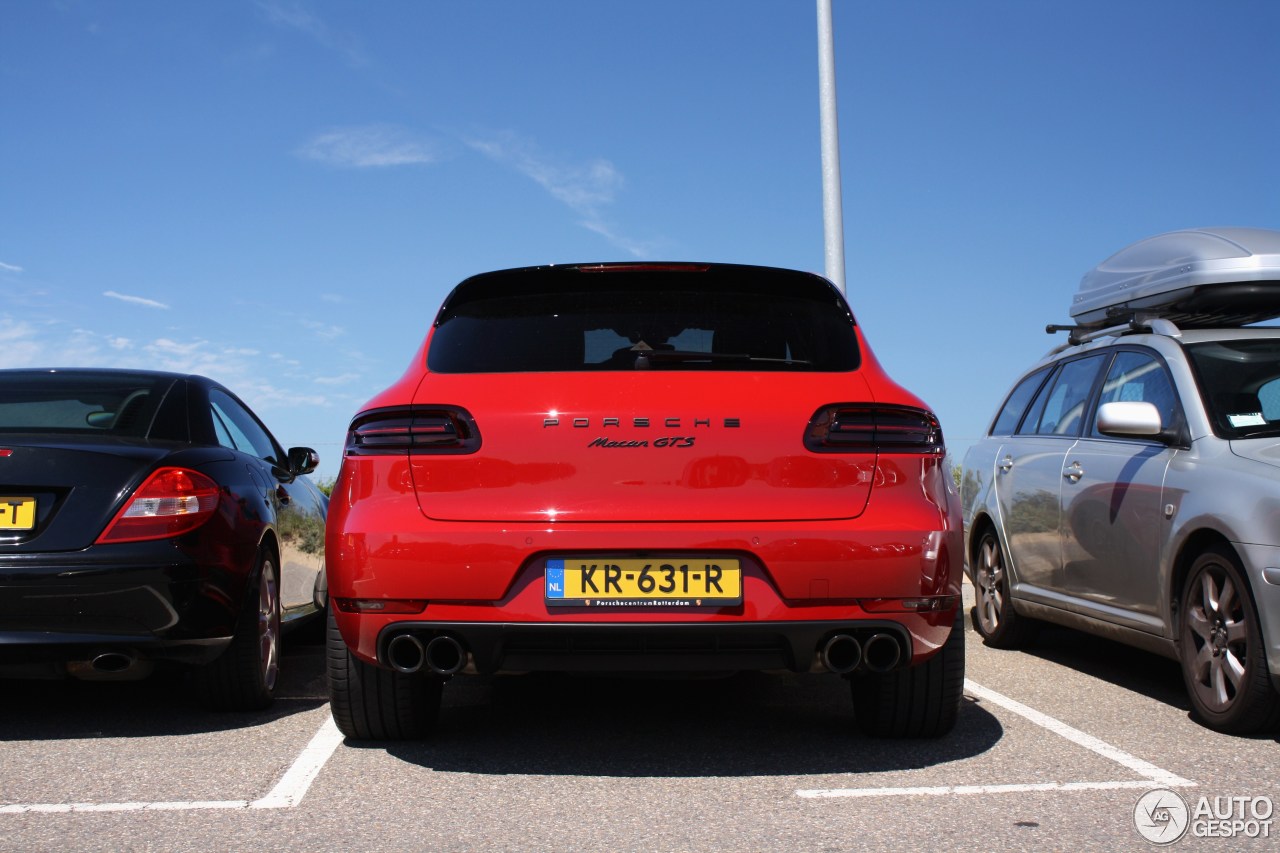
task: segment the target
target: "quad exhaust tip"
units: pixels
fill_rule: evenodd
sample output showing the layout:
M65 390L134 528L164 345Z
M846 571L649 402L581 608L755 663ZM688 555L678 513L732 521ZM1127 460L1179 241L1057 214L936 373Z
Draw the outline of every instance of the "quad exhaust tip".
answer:
M850 634L839 633L832 636L825 642L819 652L819 660L826 669L834 673L844 675L859 670L880 674L888 672L899 666L903 658L901 642L890 633L877 633L862 641Z
M403 633L395 635L389 642L387 648L387 663L395 670L399 672L409 674L418 672L423 666L425 658L425 648L419 639L411 634Z
M387 647L387 663L398 672L409 674L418 672L424 668L437 675L445 676L457 674L467 663L467 654L461 643L454 637L447 635L434 636L425 644L412 633L400 633L391 638Z
M867 640L863 649L866 668L873 673L885 673L897 667L902 657L902 649L897 639L892 635L878 632Z
M839 674L846 674L855 671L862 661L863 655L863 649L855 637L847 634L838 634L831 637L824 645L820 654L822 664L830 671Z

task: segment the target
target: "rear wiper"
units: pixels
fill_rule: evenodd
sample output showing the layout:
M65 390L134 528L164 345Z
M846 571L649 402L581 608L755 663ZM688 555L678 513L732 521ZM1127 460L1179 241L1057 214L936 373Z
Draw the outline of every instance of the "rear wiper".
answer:
M795 359L755 357L745 353L716 353L700 351L668 350L645 350L638 354L635 364L636 369L646 369L655 364L667 364L759 363L782 364L805 366L812 365L811 361Z

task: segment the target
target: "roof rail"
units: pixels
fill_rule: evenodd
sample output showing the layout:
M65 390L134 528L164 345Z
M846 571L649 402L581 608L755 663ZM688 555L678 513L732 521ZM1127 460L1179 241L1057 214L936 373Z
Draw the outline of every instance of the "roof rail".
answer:
M1062 331L1069 332L1068 345L1079 345L1099 338L1141 332L1147 332L1173 338L1181 338L1181 331L1177 325L1168 319L1160 317L1149 317L1135 314L1123 323L1102 328L1073 325L1050 324L1046 326L1046 332L1052 334Z

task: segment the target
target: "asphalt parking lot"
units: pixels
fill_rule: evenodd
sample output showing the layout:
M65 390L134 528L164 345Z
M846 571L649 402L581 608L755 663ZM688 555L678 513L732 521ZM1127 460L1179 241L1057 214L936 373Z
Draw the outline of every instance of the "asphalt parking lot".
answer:
M268 713L244 716L208 714L195 707L175 681L111 684L0 681L0 850L653 850L1083 850L1152 849L1134 821L1140 799L1150 834L1166 830L1171 793L1185 804L1189 826L1177 849L1275 849L1269 805L1280 800L1278 735L1243 739L1213 733L1190 720L1178 668L1170 661L1065 630L1047 629L1031 653L990 651L969 632L966 698L956 732L941 741L872 741L854 732L846 685L837 678L746 674L710 679L616 679L551 676L458 679L447 690L440 731L431 742L385 745L344 742L329 722L321 648L312 641L289 643L282 697Z

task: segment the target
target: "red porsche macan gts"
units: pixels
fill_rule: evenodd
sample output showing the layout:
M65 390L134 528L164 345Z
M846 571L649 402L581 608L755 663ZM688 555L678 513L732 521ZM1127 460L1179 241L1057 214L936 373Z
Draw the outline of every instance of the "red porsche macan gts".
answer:
M877 363L840 292L819 275L735 264L632 264L546 266L494 272L467 278L447 297L408 372L354 416L329 510L326 549L330 597L328 663L333 717L345 735L374 739L420 738L434 727L445 681L460 674L535 671L649 672L767 670L840 674L850 680L858 728L879 736L940 736L953 727L962 693L965 648L958 623L961 569L959 510L937 418L919 399L893 382Z

